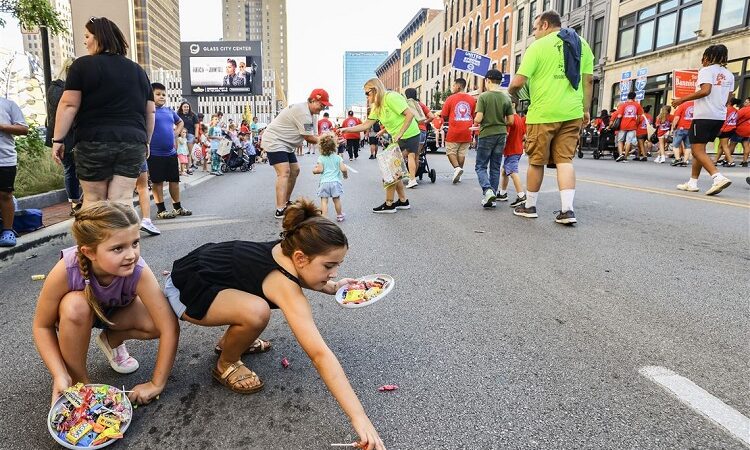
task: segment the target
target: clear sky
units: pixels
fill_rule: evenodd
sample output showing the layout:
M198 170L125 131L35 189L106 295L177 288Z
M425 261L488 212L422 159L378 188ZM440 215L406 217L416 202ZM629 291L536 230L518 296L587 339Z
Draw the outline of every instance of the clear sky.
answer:
M401 46L397 35L422 7L443 9L443 0L379 0L375 2L344 0L313 1L309 0L287 0L288 50L288 102L293 103L305 101L311 90L318 87L326 89L331 96L332 112L337 115L343 111L343 56L345 51L392 51ZM181 0L181 30L182 40L213 40L221 37L221 0Z

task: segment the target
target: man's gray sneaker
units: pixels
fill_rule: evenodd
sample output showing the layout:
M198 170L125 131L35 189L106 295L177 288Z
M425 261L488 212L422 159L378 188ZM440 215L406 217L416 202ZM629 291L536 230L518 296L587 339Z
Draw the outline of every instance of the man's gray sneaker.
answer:
M575 216L574 211L570 210L568 211L556 211L557 215L555 219L555 222L562 224L568 225L572 225L578 222Z
M525 207L525 201L524 204L518 206L513 210L514 215L530 218L537 218L538 216L535 206L530 208Z

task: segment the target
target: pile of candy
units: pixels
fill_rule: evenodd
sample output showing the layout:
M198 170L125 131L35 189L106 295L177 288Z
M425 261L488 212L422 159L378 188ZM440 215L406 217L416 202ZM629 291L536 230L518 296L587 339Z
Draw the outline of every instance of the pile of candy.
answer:
M360 304L371 300L379 295L383 290L387 284L387 280L381 278L377 278L371 281L360 281L356 283L349 284L342 293L343 300L342 304Z
M50 415L50 429L55 432L60 440L81 448L101 445L111 440L122 438L121 426L129 422L132 415L132 408L125 394L117 388L106 385L86 385L79 383L63 391L63 397L55 405Z

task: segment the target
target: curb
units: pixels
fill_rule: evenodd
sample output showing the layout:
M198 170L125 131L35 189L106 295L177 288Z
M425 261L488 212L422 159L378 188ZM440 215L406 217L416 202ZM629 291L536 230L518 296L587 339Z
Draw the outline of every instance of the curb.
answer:
M13 247L5 248L0 248L0 269L19 259L33 257L33 255L24 255L28 252L40 246L49 242L58 240L62 241L70 233L70 229L73 219L66 220L24 235L19 237L17 245ZM180 183L180 191L183 192L206 181L212 179L212 175L205 175L194 181L186 181ZM134 207L140 204L136 196L133 200ZM67 196L64 189L62 192L64 197L63 201L67 201ZM165 196L168 196L168 185L164 189ZM51 194L56 195L54 190ZM153 199L152 193L149 198ZM40 194L41 197L47 194Z
M17 199L19 209L42 209L56 204L66 202L68 199L66 189L58 189L50 192L38 194Z

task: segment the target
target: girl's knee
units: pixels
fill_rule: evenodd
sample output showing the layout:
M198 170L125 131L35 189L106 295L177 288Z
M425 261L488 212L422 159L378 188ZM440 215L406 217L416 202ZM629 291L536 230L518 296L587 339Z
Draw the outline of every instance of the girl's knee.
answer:
M88 327L92 326L94 313L88 303L84 293L80 291L73 291L65 295L62 299L59 306L59 319L61 323L66 322L75 326Z
M256 329L259 328L265 328L269 321L270 321L271 311L268 305L264 301L263 303L257 302L243 307L240 317L242 324Z

